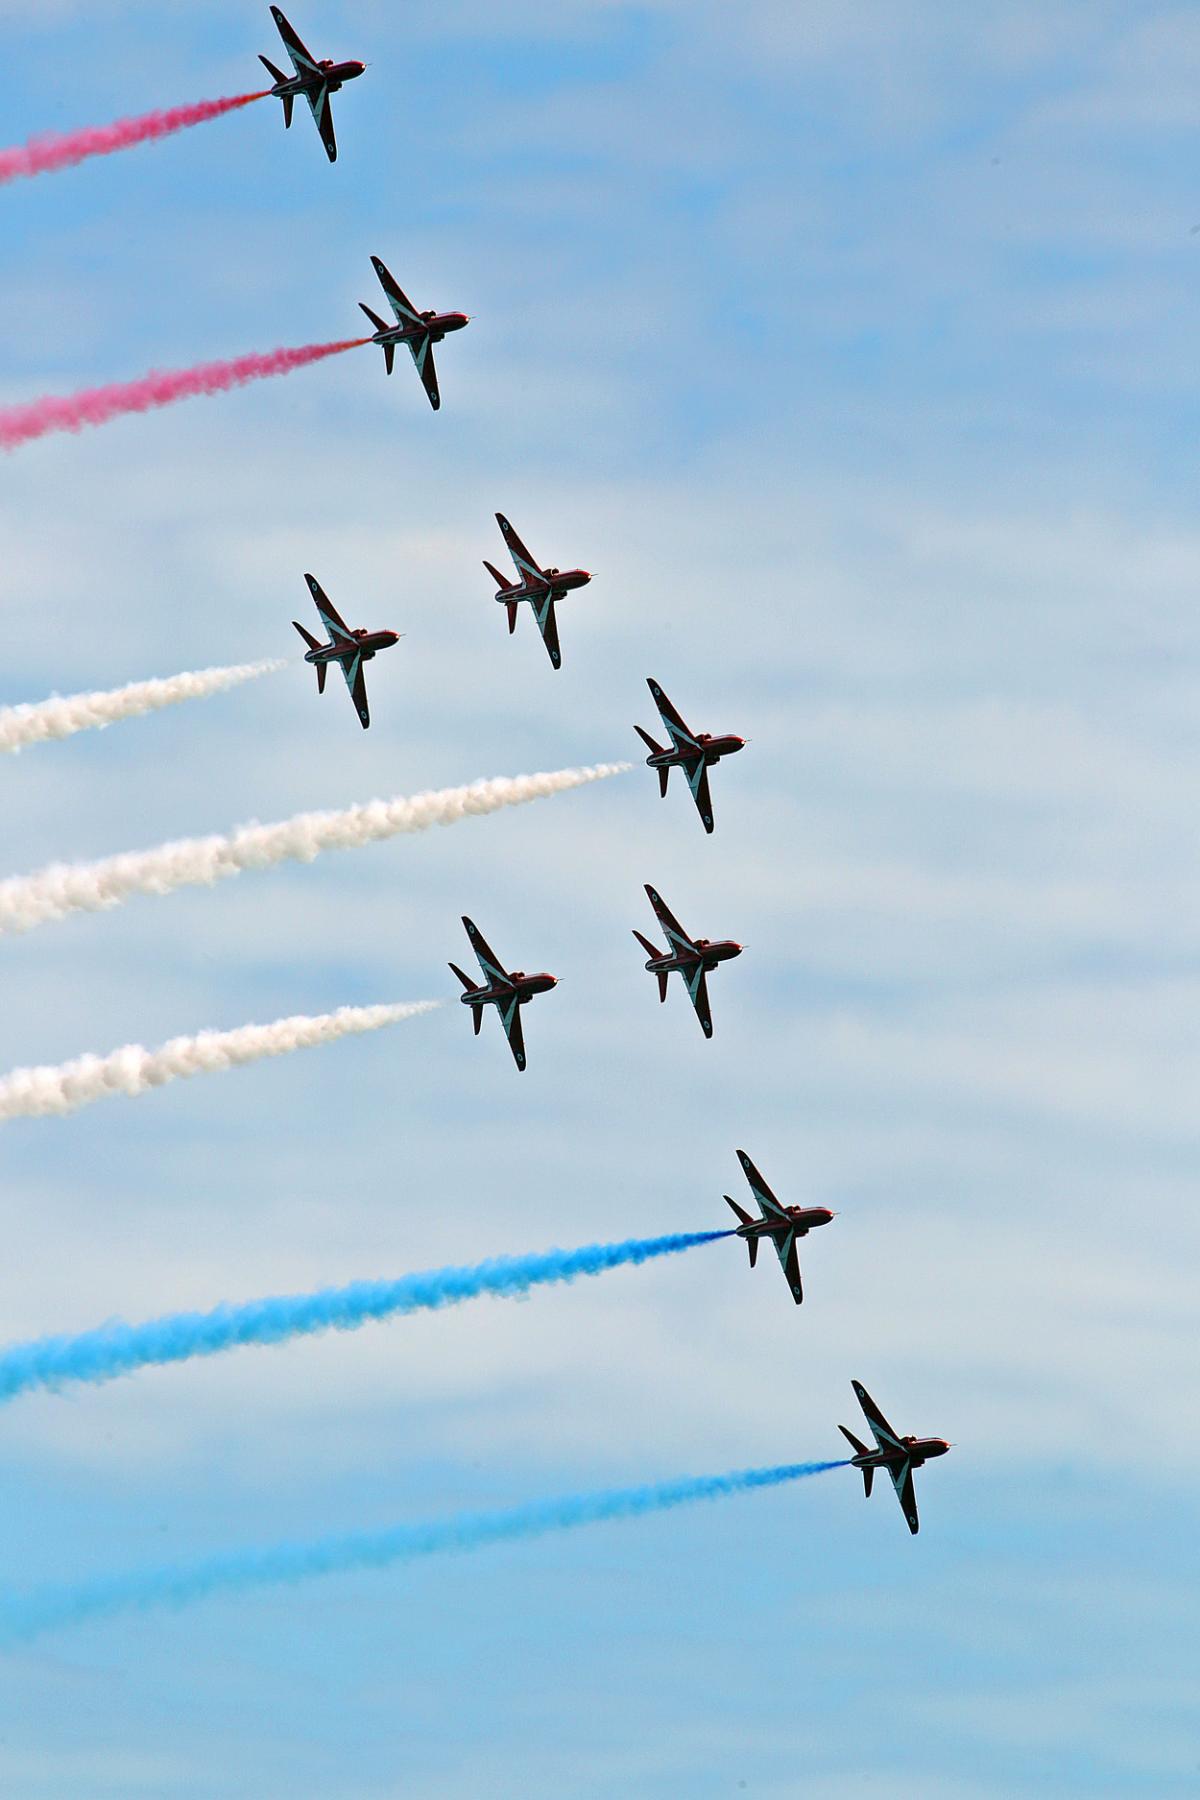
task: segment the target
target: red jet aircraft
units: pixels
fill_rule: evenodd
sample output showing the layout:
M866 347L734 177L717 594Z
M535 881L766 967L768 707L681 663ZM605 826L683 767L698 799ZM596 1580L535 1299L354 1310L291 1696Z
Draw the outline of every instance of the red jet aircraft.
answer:
M439 410L441 402L432 346L443 341L447 334L463 329L470 321L468 316L458 312L439 314L431 310L417 312L380 259L372 255L371 261L395 318L395 324L390 326L363 302L360 307L375 329L371 340L383 349L387 375L392 373L396 345L402 345L409 350L433 409Z
M746 1153L738 1149L737 1155L762 1217L754 1219L728 1195L723 1196L740 1221L736 1234L746 1240L751 1268L755 1266L759 1242L762 1237L770 1237L797 1305L803 1302L803 1290L795 1241L809 1232L832 1221L834 1213L826 1207L786 1207L780 1204Z
M475 1036L480 1032L484 1007L490 1004L496 1007L518 1070L525 1071L526 1056L519 1008L535 996L548 991L557 985L557 978L547 973L527 975L523 970L505 971L474 923L464 915L462 920L485 979L484 985L475 985L452 961L449 966L466 991L460 997L461 1004L471 1006Z
M305 578L323 625L330 635L330 642L322 646L298 621L293 621L294 627L309 647L305 654L305 661L315 666L319 694L324 692L327 669L332 661L339 665L363 728L369 728L370 716L362 665L373 658L378 651L395 645L401 635L391 630L369 632L363 628L349 630L313 575L305 573Z
M554 668L561 668L561 655L554 605L569 592L586 586L593 577L589 571L579 568L563 571L555 567L540 568L506 518L498 512L496 518L519 578L516 583L509 581L485 558L484 565L499 587L494 599L506 605L510 635L515 631L518 604L523 601L530 602L541 635Z
M651 958L644 967L657 976L661 1003L666 1001L669 972L680 972L706 1038L711 1038L713 1029L705 976L721 962L733 959L742 953L744 946L731 940L712 941L706 938L691 940L654 888L646 883L645 890L658 920L668 939L669 949L661 952L638 931L632 933Z
M869 1450L844 1426L838 1427L856 1453L850 1461L863 1475L866 1496L870 1497L874 1472L878 1467L886 1470L894 1487L910 1531L914 1536L920 1530L912 1477L912 1472L930 1459L944 1455L952 1447L943 1439L898 1435L888 1423L875 1403L860 1382L852 1380L852 1386L876 1442L875 1450Z
M647 677L647 683L671 742L671 749L661 746L639 726L633 727L651 752L645 763L658 771L661 798L667 795L669 774L672 767L679 766L684 770L688 784L706 832L712 833L714 826L707 770L724 756L731 755L743 749L746 739L733 735L715 736L709 733L693 734L655 680Z
M366 66L360 61L333 62L329 59L317 60L311 55L279 8L271 4L270 10L294 69L294 77L287 77L264 56L259 58L273 79L272 96L281 98L286 128L290 128L295 97L303 97L310 106L330 163L337 160L337 148L328 96L339 91L343 84L362 75Z

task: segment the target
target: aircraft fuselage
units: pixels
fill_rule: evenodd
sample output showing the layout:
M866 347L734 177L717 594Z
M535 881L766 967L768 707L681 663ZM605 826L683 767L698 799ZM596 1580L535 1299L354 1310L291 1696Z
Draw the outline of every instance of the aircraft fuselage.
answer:
M700 964L707 973L713 970L722 962L734 959L742 953L744 945L731 940L711 941L703 938L696 941L693 955L680 951L673 951L651 959L644 965L648 971L658 973L679 972L684 973L694 970Z
M438 314L431 311L422 313L419 323L398 321L375 332L371 341L382 346L390 344L419 344L424 338L435 344L442 342L447 334L462 329L470 322L468 316L458 312Z
M767 1237L782 1237L789 1233L802 1237L812 1229L828 1224L836 1216L830 1209L822 1207L805 1208L785 1207L786 1220L766 1217L750 1220L736 1228L736 1235L748 1239Z
M365 65L362 61L350 60L339 63L326 59L321 62L319 74L298 75L276 82L271 90L272 97L302 96L323 86L331 93L339 91L344 83L361 76L365 71Z
M734 754L745 746L746 739L732 734L717 736L706 733L698 733L696 739L697 746L705 764L709 766L716 764L723 757ZM646 757L646 765L653 768L667 768L695 762L697 752L686 748L670 748Z
M399 640L399 633L389 630L369 632L364 629L358 629L352 633L353 647L331 643L317 646L306 652L304 660L313 665L345 660L349 655L357 655L364 661L371 660L378 651L394 646Z
M473 1006L488 1004L506 1006L516 997L518 1004L523 1004L535 996L549 991L557 985L558 978L545 972L527 975L522 971L513 971L505 985L495 983L487 987L478 987L460 995L461 1004Z
M879 1468L900 1468L906 1461L915 1468L921 1467L926 1461L946 1454L951 1446L947 1441L935 1438L919 1439L912 1436L907 1436L900 1440L904 1449L889 1451L878 1449L859 1454L851 1459L852 1465L858 1469Z
M527 577L518 585L510 587L496 594L495 599L501 603L523 600L533 602L543 602L548 595L556 601L570 592L586 586L593 578L591 572L580 568L564 571L553 568L543 571L541 579L536 582Z

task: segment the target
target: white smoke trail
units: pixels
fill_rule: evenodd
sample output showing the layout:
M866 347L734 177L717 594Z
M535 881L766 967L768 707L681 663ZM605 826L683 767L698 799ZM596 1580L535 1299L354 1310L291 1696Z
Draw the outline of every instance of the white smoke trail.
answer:
M196 1074L222 1072L254 1061L328 1043L348 1035L372 1031L435 1010L441 1002L423 1002L341 1008L325 1015L289 1017L266 1025L249 1025L223 1032L211 1030L173 1039L153 1051L136 1044L123 1046L105 1056L86 1055L61 1065L20 1068L0 1079L0 1121L23 1117L67 1114L96 1101L119 1095L133 1096Z
M272 659L248 664L214 668L132 683L117 689L52 697L43 701L0 709L0 752L13 753L37 743L64 738L87 729L97 729L187 700L208 697L287 666L285 659Z
M174 841L146 851L119 854L90 863L51 865L32 875L0 880L0 935L19 933L78 911L98 911L116 906L135 894L166 894L186 885L209 885L247 869L266 868L287 860L309 862L324 850L353 848L404 833L413 833L562 792L629 770L628 762L512 777L499 777L458 787L367 803L342 810L304 813L274 824L248 824L229 834Z

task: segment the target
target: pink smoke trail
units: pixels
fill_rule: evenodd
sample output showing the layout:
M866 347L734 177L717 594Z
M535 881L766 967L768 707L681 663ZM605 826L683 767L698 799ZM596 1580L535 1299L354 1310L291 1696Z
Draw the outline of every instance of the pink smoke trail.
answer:
M94 156L105 155L203 123L268 96L269 89L257 92L182 106L119 121L111 125L83 128L70 132L41 134L22 146L0 151L0 184L22 177L30 177L68 167Z
M45 397L22 405L0 408L0 448L10 450L55 431L80 431L126 414L148 411L188 397L213 394L259 379L282 375L371 341L362 337L330 343L280 349L264 354L253 354L232 360L209 363L175 372L154 372L132 381L86 390L67 397Z

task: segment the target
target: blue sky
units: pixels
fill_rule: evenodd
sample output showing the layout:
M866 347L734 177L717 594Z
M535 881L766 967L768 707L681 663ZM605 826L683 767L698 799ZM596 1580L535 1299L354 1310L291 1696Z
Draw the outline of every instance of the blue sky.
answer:
M782 1195L838 1209L807 1253L804 1311L732 1244L577 1288L17 1402L5 1412L4 1578L53 1579L684 1472L835 1454L857 1375L899 1423L957 1444L921 1481L922 1537L847 1474L693 1513L81 1629L5 1655L0 1788L22 1800L702 1796L1168 1796L1196 1791L1196 1381L1197 631L1195 9L1165 5L772 4L385 5L362 2L294 12L312 46L372 64L338 102L339 164L265 104L162 144L5 190L0 393L7 400L354 330L378 252L418 301L473 315L441 354L443 412L376 352L8 457L0 497L5 701L290 651L310 568L349 618L407 634L373 669L371 733L299 663L248 690L13 758L1 772L7 872L469 778L635 754L653 673L693 722L753 740L714 780L716 836L646 772L453 830L56 925L5 944L0 1068L345 1003L451 995L466 910L512 961L565 978L527 1017L530 1072L517 1078L493 1029L475 1044L457 1007L378 1036L3 1133L6 1338L502 1252L719 1223L744 1145ZM259 5L1 4L11 139L252 86L274 31ZM650 879L691 926L750 946L712 981L716 1039L706 1045L677 995L660 1011L632 938ZM544 559L599 571L561 610L564 669L554 675L525 619L510 640L483 571L501 508Z

